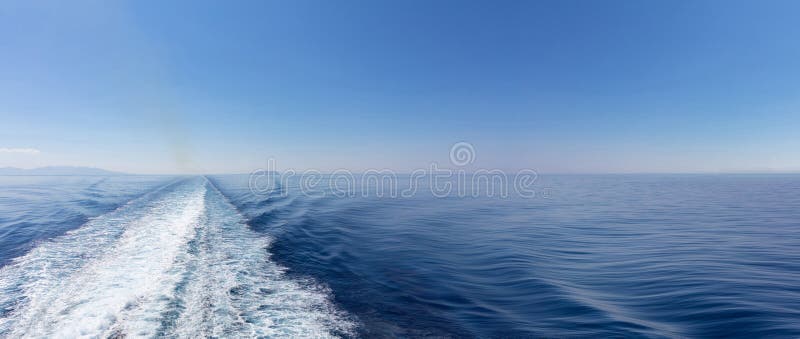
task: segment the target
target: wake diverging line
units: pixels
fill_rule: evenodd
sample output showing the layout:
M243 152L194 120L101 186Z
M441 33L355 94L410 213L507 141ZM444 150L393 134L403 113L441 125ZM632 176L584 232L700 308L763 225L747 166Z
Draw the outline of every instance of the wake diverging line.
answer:
M355 324L331 303L329 291L312 282L287 279L284 268L271 261L267 250L271 239L249 230L241 215L220 191L206 178L192 178L168 184L108 214L95 218L80 228L41 244L0 271L0 307L5 310L0 316L0 336L14 337L155 336L194 337L203 336L303 336L326 337L352 333Z

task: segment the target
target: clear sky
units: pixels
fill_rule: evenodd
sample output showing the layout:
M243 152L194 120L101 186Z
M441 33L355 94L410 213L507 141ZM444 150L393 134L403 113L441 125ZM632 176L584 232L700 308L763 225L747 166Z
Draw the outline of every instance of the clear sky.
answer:
M429 1L55 1L22 1L0 3L0 166L78 165L141 173L199 173L248 172L275 158L279 168L353 169L390 168L402 171L447 161L450 144L465 140L476 148L475 166L506 169L530 168L543 172L677 172L800 171L800 1Z

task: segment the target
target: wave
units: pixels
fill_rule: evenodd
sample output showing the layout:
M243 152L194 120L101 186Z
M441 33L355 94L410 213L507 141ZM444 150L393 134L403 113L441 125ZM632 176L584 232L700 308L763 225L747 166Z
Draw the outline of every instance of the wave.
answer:
M93 219L79 228L39 245L0 270L0 335L9 337L152 336L192 337L203 336L300 336L333 337L351 334L356 323L330 302L330 291L312 281L287 277L283 267L270 260L271 238L248 229L242 216L217 188L204 178L193 178L177 182L134 200L112 212Z

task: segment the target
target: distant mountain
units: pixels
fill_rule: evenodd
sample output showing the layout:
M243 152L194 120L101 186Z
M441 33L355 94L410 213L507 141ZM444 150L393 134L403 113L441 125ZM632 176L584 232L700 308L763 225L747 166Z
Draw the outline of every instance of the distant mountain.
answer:
M115 172L97 168L85 167L59 166L48 166L50 167L45 167L30 169L25 169L10 167L4 167L0 168L0 175L94 175L125 175L125 173Z

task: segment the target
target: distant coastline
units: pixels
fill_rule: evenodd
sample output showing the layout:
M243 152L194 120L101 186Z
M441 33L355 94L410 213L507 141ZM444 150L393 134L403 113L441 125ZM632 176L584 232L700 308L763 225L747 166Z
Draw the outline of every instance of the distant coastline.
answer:
M0 167L0 176L94 176L125 175L129 175L121 172L116 172L97 168L87 167L65 166L49 166L47 167L43 167L27 169L12 167Z

